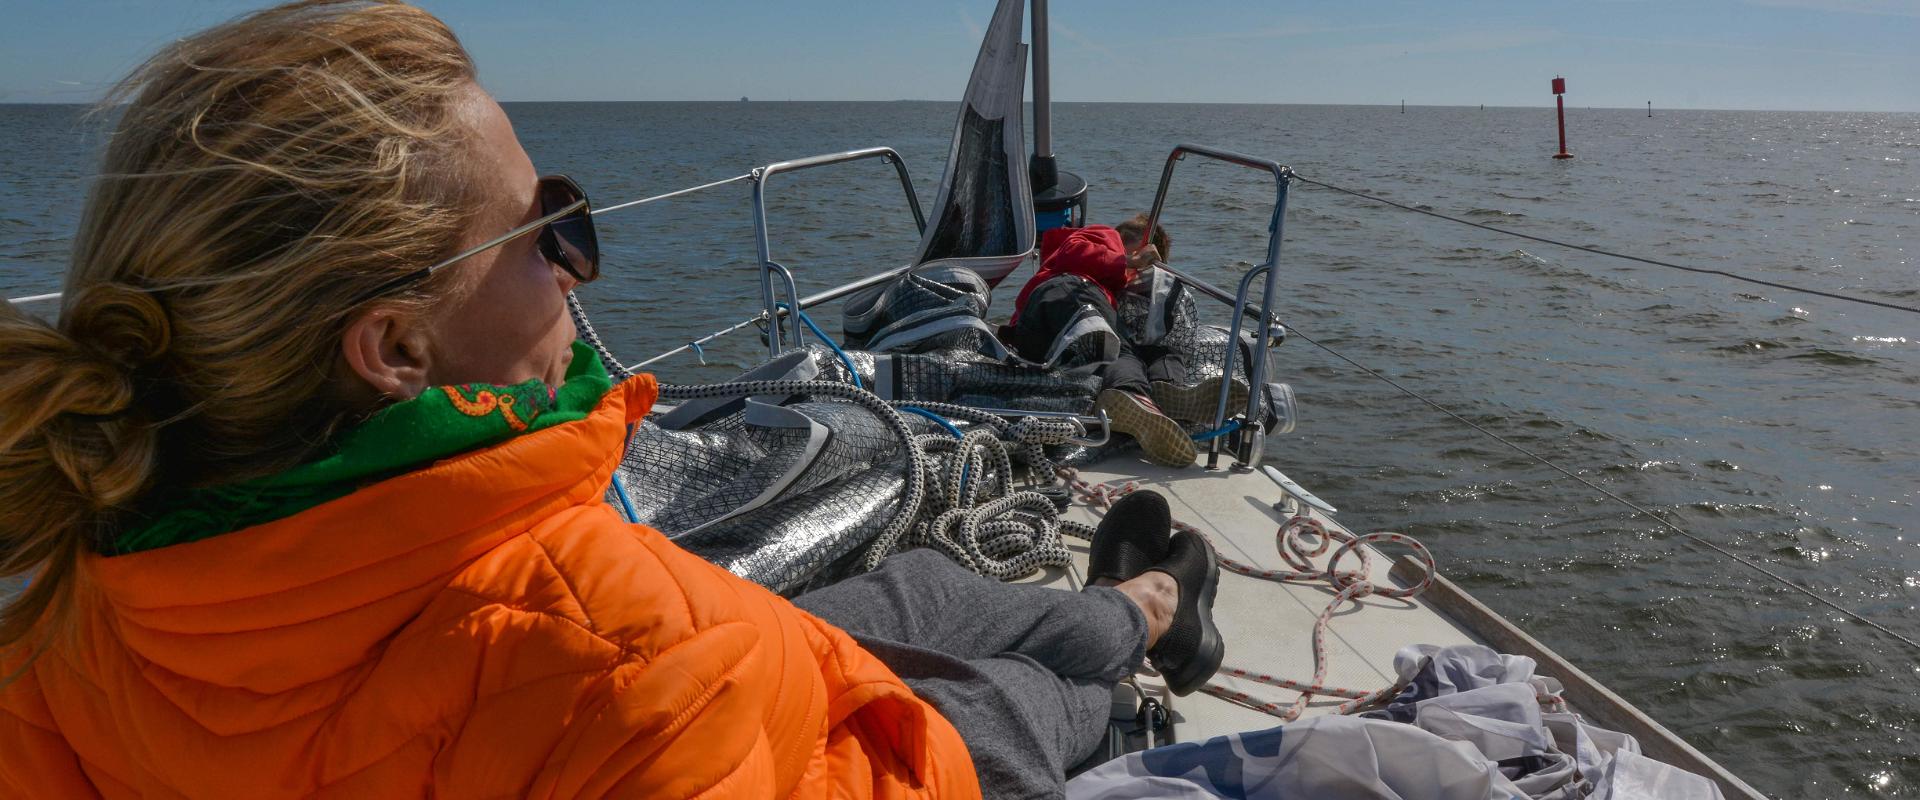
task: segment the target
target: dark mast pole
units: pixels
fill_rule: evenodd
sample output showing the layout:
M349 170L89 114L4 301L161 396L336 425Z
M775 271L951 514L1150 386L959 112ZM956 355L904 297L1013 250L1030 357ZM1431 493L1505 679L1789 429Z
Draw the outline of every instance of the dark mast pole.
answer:
M1057 172L1051 140L1051 108L1047 0L1031 0L1030 7L1031 20L1034 134L1034 149L1031 157L1030 176L1033 188L1037 192L1052 188L1057 182Z
M1059 169L1053 148L1051 132L1051 99L1047 0L1030 0L1033 93L1034 148L1030 157L1029 174L1039 232L1059 224L1082 224L1085 218L1087 186L1085 181L1077 176Z

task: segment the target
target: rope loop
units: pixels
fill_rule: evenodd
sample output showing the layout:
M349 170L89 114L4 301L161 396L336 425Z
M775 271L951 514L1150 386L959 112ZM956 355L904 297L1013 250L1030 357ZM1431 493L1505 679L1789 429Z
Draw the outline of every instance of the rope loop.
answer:
M1291 518L1281 526L1277 532L1280 553L1284 561L1296 570L1309 571L1314 569L1310 559L1326 552L1331 545L1334 538L1320 521L1304 515L1298 515ZM1306 545L1308 541L1314 542L1311 548Z

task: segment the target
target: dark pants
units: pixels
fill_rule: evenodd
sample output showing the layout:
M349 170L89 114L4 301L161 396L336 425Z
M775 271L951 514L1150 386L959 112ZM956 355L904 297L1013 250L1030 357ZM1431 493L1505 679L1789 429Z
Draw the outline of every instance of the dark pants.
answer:
M986 798L1051 798L1063 795L1065 770L1091 755L1106 731L1112 691L1143 659L1148 628L1141 609L1117 590L1098 586L1071 592L1001 582L975 575L934 551L919 549L888 557L877 570L795 598L795 605L850 633L954 725L967 745Z
M1017 323L1009 328L1007 343L1024 359L1044 363L1057 337L1088 307L1102 315L1121 340L1119 356L1101 368L1102 388L1115 388L1142 396L1150 396L1152 381L1167 381L1184 385L1188 380L1188 368L1182 355L1160 347L1131 345L1122 332L1114 310L1103 291L1082 279L1071 276L1062 276L1048 281L1035 288L1019 311Z
M1185 385L1189 380L1187 365L1182 355L1161 347L1129 345L1123 338L1120 355L1105 367L1102 374L1103 388L1116 388L1145 397L1151 397L1151 382L1168 382Z

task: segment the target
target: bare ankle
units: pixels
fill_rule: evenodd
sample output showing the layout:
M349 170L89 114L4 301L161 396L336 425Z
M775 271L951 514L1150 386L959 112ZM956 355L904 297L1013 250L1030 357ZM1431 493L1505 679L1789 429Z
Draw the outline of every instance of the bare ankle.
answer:
M1129 597L1142 611L1148 626L1148 648L1153 647L1170 626L1178 605L1178 584L1165 572L1149 571L1128 581L1114 585L1115 589Z

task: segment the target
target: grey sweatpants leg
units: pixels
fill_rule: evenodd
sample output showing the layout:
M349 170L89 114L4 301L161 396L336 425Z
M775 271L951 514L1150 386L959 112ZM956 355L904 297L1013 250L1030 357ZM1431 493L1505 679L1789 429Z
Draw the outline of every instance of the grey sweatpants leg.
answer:
M1147 624L1139 607L1117 590L1101 587L1072 592L1003 583L973 574L932 550L913 550L887 558L877 570L795 598L797 606L849 632L955 726L968 747L985 795L990 798L1037 798L1062 796L1065 770L1091 754L1105 731L1112 689L1144 658Z

